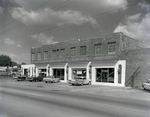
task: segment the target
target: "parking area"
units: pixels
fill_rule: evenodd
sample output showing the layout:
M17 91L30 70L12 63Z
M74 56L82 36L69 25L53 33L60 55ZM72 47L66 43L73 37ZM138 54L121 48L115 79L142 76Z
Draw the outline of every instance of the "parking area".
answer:
M78 93L87 93L99 95L103 95L115 97L124 98L128 98L140 100L146 100L150 101L150 91L145 90L144 91L142 87L137 88L125 87L118 87L110 86L94 85L89 85L77 86L73 86L67 83L59 82L61 83L53 83L37 82L22 81L18 81L15 79L9 79L4 83L11 83L17 85L23 85L32 87L43 88L54 91L68 91Z

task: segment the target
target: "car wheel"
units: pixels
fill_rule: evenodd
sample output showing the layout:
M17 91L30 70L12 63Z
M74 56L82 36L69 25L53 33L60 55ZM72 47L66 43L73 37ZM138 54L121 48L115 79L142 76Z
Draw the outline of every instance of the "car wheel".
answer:
M47 81L44 82L47 83Z
M92 83L89 81L88 85L90 85Z

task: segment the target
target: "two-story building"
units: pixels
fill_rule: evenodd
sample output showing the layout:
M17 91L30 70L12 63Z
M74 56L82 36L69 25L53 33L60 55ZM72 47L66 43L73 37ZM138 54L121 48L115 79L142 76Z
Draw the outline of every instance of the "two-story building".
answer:
M31 47L31 63L32 65L28 67L30 72L30 76L37 75L35 76L42 75L46 76L53 75L60 78L62 82L67 82L68 79L73 79L75 75L81 75L86 76L87 79L91 79L93 85L94 84L117 86L139 86L140 84L136 83L136 80L138 80L138 73L139 68L132 59L136 60L135 54L131 54L139 51L137 50L143 51L141 50L149 52L148 51L143 49L148 49L149 45L147 43L130 38L126 36L121 33L111 33L113 34L109 34L103 35L98 38L89 39L83 40L79 39L66 41L48 45L43 45L42 47L36 48ZM142 64L146 65L150 58L146 58L148 59ZM146 77L142 78L146 80ZM136 62L140 62L142 61L138 61ZM136 84L138 85L133 85Z

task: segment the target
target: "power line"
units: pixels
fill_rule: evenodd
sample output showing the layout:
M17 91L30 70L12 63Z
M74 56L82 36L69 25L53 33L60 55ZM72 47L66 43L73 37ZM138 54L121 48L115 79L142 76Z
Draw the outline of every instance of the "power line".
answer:
M25 35L17 37L15 38L20 38L25 37L29 35L31 35L37 33L48 31L56 29L62 27L69 25L76 21L81 20L82 20L82 18L80 19L66 23L62 25L53 27L51 28L49 28L36 32ZM113 12L122 8L122 7L109 11L105 12L92 16L93 17L99 17L105 14ZM131 4L126 7L128 7L132 6L138 3L133 3L135 4Z
M34 11L39 8L43 6L49 2L53 1L51 0L48 1L42 4L34 9L32 10ZM10 22L2 27L0 28L2 28L14 22L16 22L16 20L14 20ZM20 19L26 15L29 13L27 13L22 16L18 18Z
M68 3L67 2L71 0L68 0L52 8L53 10L57 10L72 3L76 1L77 0L72 1ZM47 11L41 15L37 15L39 16L32 18L34 19L30 19L25 23L28 23L43 16L44 15L45 15L52 12L53 11L48 11L47 13ZM14 26L11 28L7 30L9 30L13 28L14 30L14 27L19 28L16 26L19 26L21 24ZM4 33L8 33L10 31L6 32L7 31L6 29ZM27 14L29 14L28 12ZM66 3L67 3L67 4L66 5ZM22 18L22 17L21 16L21 18Z

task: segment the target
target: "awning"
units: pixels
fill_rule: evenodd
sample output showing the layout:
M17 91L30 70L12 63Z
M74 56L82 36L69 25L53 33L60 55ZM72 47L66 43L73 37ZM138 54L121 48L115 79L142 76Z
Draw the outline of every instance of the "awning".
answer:
M70 67L77 67L75 68L80 67L85 67L83 68L88 67L86 66L90 63L86 61L84 62L69 62L68 65Z
M94 66L115 66L115 65L117 62L117 60L106 60L108 61L104 60L106 61L91 61L91 65Z
M45 68L46 69L48 64L46 63L36 63L35 66L37 68L41 68L39 69Z
M53 63L49 63L49 64L52 69L53 67L57 68L62 67L66 67L64 66L68 63L58 62L57 63L55 62Z

